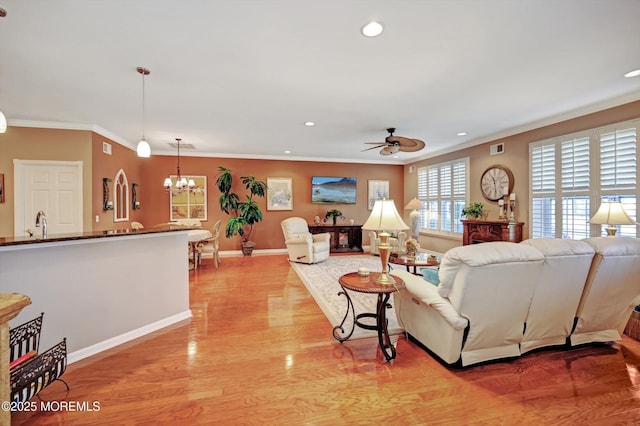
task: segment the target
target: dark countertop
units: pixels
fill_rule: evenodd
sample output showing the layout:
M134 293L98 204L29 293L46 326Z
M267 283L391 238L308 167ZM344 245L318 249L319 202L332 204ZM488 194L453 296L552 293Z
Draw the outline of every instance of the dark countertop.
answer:
M182 231L189 229L168 228L157 228L136 230L128 229L118 230L96 231L78 233L58 234L50 234L44 239L41 238L41 229L37 228L33 237L0 237L0 247L9 246L37 244L53 242L71 241L125 236L151 234Z

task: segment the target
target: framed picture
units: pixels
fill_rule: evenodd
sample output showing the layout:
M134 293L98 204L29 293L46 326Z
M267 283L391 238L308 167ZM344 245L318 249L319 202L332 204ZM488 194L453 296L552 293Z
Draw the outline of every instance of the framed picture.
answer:
M293 210L292 178L271 178L267 177L267 210Z
M170 221L176 221L182 219L197 219L207 221L207 180L206 176L182 176L188 180L193 179L195 183L195 187L191 190L180 191L172 189L170 196ZM177 176L173 175L170 177L172 181L172 188L174 188Z
M389 180L368 180L368 210L372 210L376 200L381 199L389 199Z
M0 203L4 203L5 201L5 195L4 178L4 174L0 174Z

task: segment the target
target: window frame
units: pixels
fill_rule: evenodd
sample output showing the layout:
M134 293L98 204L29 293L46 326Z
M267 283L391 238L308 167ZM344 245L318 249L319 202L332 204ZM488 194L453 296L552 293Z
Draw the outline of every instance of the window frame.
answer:
M629 202L630 198L635 198L635 208L627 211L632 218L636 219L640 194L640 182L638 182L638 172L640 168L640 118L626 121L534 142L529 144L529 221L531 238L549 237L554 238L572 238L579 239L596 236L606 236L605 225L590 224L589 220L595 213L603 201L624 201ZM617 145L618 132L635 129L635 152L631 151L635 158L630 160L635 162L635 173L633 184L617 185L604 187L601 167L604 162L603 146L612 139L604 138L612 132ZM563 149L572 142L575 147L577 142L588 138L588 182L585 188L584 181L573 186L567 182L576 182L576 173L580 173L574 162L563 161L563 154L568 152L575 159L577 150ZM618 235L636 237L640 236L638 226L630 225L618 226ZM582 226L582 219L576 222L576 213L564 214L565 209L573 211L578 204L582 204L582 216L587 218ZM545 157L550 151L553 146L553 167L545 163ZM550 169L554 169L552 179L536 174L538 170L546 170L551 174ZM539 206L546 203L550 204L549 211ZM549 213L542 218L535 216L544 212ZM616 154L615 163L622 161ZM553 189L548 188L553 179ZM624 163L630 161L622 157ZM618 172L616 167L614 173L616 177ZM578 225L571 227L569 223ZM569 175L573 180L568 179Z
M420 210L419 225L419 233L423 234L455 239L461 239L463 234L462 215L461 210L469 203L470 157L464 157L444 162L418 167L416 179L417 183L417 197L425 208ZM449 192L443 194L443 189L441 183L441 178L447 171L451 172L449 178ZM435 185L436 195L430 194L430 173L438 176ZM465 175L460 179L454 168L463 166ZM437 224L437 229L429 227L434 220ZM432 211L434 206L438 208L434 218ZM448 212L448 217L444 218L444 211Z

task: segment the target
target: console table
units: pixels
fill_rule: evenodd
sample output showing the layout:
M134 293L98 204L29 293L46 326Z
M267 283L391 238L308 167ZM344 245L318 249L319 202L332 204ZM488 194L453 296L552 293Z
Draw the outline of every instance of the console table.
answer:
M518 243L522 241L522 232L523 222L490 221L476 220L462 220L464 229L463 236L463 245L495 241L513 242Z
M330 242L330 252L363 252L362 245L362 232L361 225L309 225L309 230L312 234L325 233L330 233L331 237Z

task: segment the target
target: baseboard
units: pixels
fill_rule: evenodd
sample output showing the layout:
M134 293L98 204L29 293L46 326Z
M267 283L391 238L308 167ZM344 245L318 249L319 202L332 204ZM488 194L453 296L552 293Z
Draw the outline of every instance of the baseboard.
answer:
M284 254L288 253L286 248L278 248L276 249L264 249L260 250L258 249L254 249L253 254L256 255L267 255ZM229 251L220 251L219 253L220 257L236 257L243 256L242 250L231 250ZM204 258L209 258L209 259L213 257L212 253L203 253L202 256Z
M73 352L68 355L68 365L81 360L130 341L176 323L192 317L191 309L163 319L139 328L122 334L87 347Z

